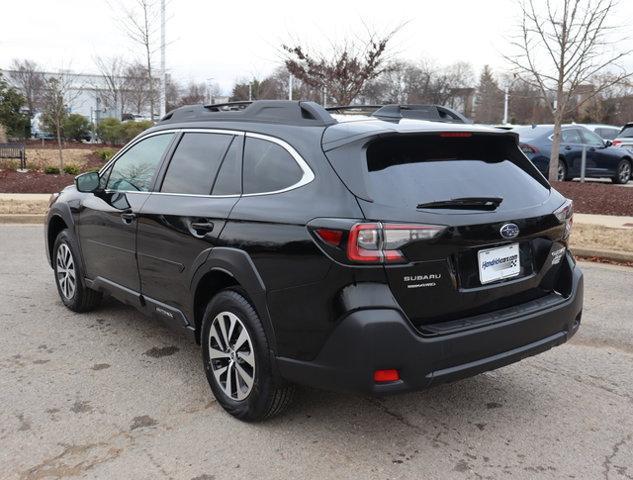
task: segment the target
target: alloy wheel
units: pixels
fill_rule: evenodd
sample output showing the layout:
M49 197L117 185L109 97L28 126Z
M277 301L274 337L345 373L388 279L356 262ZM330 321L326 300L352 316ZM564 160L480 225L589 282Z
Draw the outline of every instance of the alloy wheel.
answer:
M56 260L56 270L57 280L61 291L65 299L69 300L73 298L76 288L76 283L77 281L74 261L72 253L69 247L65 243L61 243L57 251Z
M225 311L215 316L210 329L208 349L211 366L216 381L225 394L233 400L242 401L248 396L253 387L255 375L255 358L252 340L244 324L237 315L231 312Z
M627 183L629 180L631 176L631 164L625 161L625 162L621 164L620 168L618 173L620 182L623 183Z
M558 172L557 177L558 181L564 181L565 179L566 173L566 169L564 165L559 163L558 168Z

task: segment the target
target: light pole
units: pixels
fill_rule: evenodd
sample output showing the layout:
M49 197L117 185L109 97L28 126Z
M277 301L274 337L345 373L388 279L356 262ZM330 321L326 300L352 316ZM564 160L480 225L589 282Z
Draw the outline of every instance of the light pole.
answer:
M207 93L207 97L210 104L214 104L214 100L212 92L212 81L214 80L214 76L206 79Z
M161 51L160 66L160 119L166 114L166 75L165 52L165 0L161 0L161 23L160 46Z
M510 83L506 85L505 89L504 102L504 107L503 124L507 124L508 122L509 104L509 94L510 88L514 83L517 79L517 74L513 74L513 79Z

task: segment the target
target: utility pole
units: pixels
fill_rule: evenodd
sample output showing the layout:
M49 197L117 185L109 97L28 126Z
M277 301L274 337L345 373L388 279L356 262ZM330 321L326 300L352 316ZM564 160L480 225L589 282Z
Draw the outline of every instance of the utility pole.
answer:
M292 74L289 74L288 86L289 90L288 99L291 100L293 99L293 78Z
M252 81L250 81L249 84L249 92L248 90L249 101L252 101Z
M508 118L509 98L509 86L506 86L505 89L504 103L504 107L503 124L507 124L508 122Z
M160 119L166 114L166 76L165 53L165 25L166 21L165 16L165 0L161 0L161 40L160 44L161 54L161 58L160 85Z

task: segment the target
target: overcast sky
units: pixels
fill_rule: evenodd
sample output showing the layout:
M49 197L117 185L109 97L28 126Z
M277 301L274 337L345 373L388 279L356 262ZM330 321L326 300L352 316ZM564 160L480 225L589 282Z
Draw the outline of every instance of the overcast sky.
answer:
M271 72L280 61L279 45L294 38L309 46L327 46L328 42L348 36L363 36L366 25L380 31L388 31L398 25L406 23L391 46L399 57L412 60L427 58L444 65L461 60L470 62L479 70L485 63L501 69L505 66L500 54L506 50L504 39L510 35L517 20L517 8L514 0L447 0L387 1L383 0L249 1L218 2L206 0L168 0L167 47L167 70L180 81L213 79L227 91L235 80L254 76L260 78ZM93 58L97 55L105 56L120 55L130 59L142 59L142 50L125 36L117 22L121 15L116 0L22 0L4 2L0 38L0 68L8 68L13 58L30 58L51 71L64 66L86 73L96 73ZM618 18L633 19L633 0L622 0Z

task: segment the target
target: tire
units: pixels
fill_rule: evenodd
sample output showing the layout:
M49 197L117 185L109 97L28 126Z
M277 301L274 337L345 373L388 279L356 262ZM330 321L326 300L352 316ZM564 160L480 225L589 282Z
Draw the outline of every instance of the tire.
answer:
M626 184L631 178L632 170L632 166L631 161L626 159L622 159L619 163L616 171L616 175L611 178L612 182L616 184Z
M557 180L560 181L569 181L567 165L563 159L559 159L558 168Z
M207 306L204 315L201 336L203 363L208 382L218 402L228 413L243 421L258 421L278 415L290 405L294 395L294 385L288 384L273 375L272 362L267 338L262 323L253 307L241 289L224 289L214 296Z
M83 268L77 260L79 257L73 241L67 230L63 230L56 238L53 248L53 254L52 259L56 285L60 297L64 305L71 310L77 312L84 312L89 311L98 306L102 298L102 293L91 289L85 285Z

